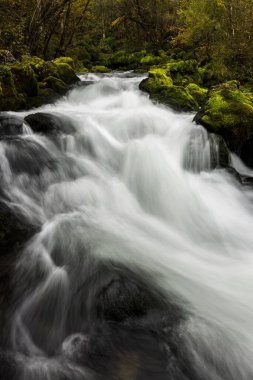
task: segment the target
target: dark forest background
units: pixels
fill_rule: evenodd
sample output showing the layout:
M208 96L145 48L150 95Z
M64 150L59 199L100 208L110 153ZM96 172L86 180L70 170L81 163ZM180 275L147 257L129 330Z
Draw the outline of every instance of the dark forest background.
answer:
M96 63L111 67L117 66L120 62L124 66L134 62L137 54L138 59L149 60L156 64L166 56L172 57L193 58L197 59L200 64L211 63L215 71L222 77L227 75L237 77L252 77L253 71L253 0L247 0L0 0L0 49L9 49L18 60L27 55L35 55L48 60L65 55L73 57L85 66Z

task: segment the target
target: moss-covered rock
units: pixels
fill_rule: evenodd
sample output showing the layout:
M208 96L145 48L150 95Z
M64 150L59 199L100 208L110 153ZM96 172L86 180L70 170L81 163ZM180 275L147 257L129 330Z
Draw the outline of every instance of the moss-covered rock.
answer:
M25 105L25 97L21 94L18 93L16 88L15 85L13 76L10 67L9 67L5 65L0 65L0 85L1 89L0 94L0 111L17 110L22 109Z
M54 77L58 77L58 72L57 65L54 63L50 61L43 61L38 63L33 66L33 69L35 72L39 81L43 81L46 78L51 76Z
M12 65L10 68L13 76L14 82L17 92L26 94L28 96L36 96L38 93L38 86L36 77L34 72L30 65L28 64L17 63L17 64Z
M194 83L189 83L191 84L187 85L186 89L200 106L204 104L205 101L207 96L208 90L204 88L201 88L201 87Z
M56 93L61 94L65 94L68 88L68 87L61 79L51 76L50 76L44 80L41 87L48 88L54 90Z
M60 96L57 92L50 88L43 88L39 87L38 94L37 96L28 98L27 103L27 108L36 108L41 106L42 105L46 104L53 103L58 100Z
M201 76L198 69L198 65L197 61L192 59L193 60L178 60L180 61L173 60L167 63L166 66L167 71L173 80L174 84L179 85L185 85L193 82L194 83L199 84L201 81Z
M73 68L71 69L75 69L75 65L74 60L70 57L58 57L60 58L56 58L53 62L53 63L57 64L57 65L62 63L67 64Z
M143 80L140 85L140 89L144 91L149 93L151 98L162 103L167 105L177 110L184 111L191 111L196 110L200 107L196 101L187 89L182 86L174 86L172 78L168 74L167 68L157 68L152 68L149 73L149 78Z
M206 127L208 131L217 133L224 137L230 149L240 154L244 146L249 139L253 138L253 102L252 93L248 92L242 88L238 88L239 86L238 81L234 81L222 84L215 87L208 93L208 97L205 104L197 114L194 120L198 123Z
M56 69L56 75L51 75L57 77L67 84L72 84L76 83L80 80L73 69L69 64L65 63L57 63L56 65L55 63Z
M154 65L158 65L162 62L162 58L159 56L149 55L147 55L143 57L140 61L141 65L146 66L144 67L149 67Z
M109 69L107 67L103 66L93 66L91 70L92 72L97 73L105 73L109 72Z

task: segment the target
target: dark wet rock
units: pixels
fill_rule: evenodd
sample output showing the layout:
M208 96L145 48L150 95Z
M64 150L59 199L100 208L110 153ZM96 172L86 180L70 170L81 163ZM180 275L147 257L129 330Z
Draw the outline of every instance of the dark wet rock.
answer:
M253 168L253 136L252 138L246 139L246 140L242 145L240 151L240 156L243 161L248 167ZM252 120L252 129L253 127L253 118Z
M40 113L31 114L25 117L25 121L27 122L34 132L38 133L49 134L56 134L61 132L67 134L71 134L75 132L75 130L72 124L70 119L63 115L58 114L54 114L44 113L40 112Z
M5 113L0 113L0 136L7 136L18 135L23 133L23 118Z
M15 271L16 260L24 245L34 234L36 231L36 227L31 225L17 209L11 208L8 205L8 198L3 194L1 194L0 201L0 345L9 338L8 331L6 327L9 322L7 311L11 300L13 289L12 283L13 274ZM0 374L1 372L1 363L0 365ZM2 379L1 375L0 379Z
M15 65L10 66L11 71L12 73L15 86L18 93L23 93L27 95L28 96L37 96L38 94L38 86L36 76L33 70L29 64L16 63Z
M13 356L13 355L4 352L0 350L0 379L3 380L19 380L21 379L20 374L20 369L16 361Z
M244 186L247 186L252 188L253 186L253 177L243 176L241 176L241 181Z
M237 170L230 166L226 168L226 172L230 174L235 180L237 183L241 184L243 183L241 175L237 172Z
M23 216L19 214L17 210L14 212L5 202L0 200L0 244L1 258L3 256L20 250L23 245L34 233L35 229L29 223L25 221Z
M209 134L209 137L211 145L211 168L217 168L217 167L221 168L225 168L229 167L230 163L230 153L227 145L224 139L219 135L213 134Z
M32 139L25 139L16 137L4 139L7 146L6 152L6 156L9 162L11 169L15 174L19 174L26 173L30 175L36 176L41 174L43 170L47 169L52 171L56 170L58 163L53 154L49 153L49 151L44 148L42 144L40 144Z
M110 282L104 287L98 295L97 308L98 315L104 319L118 322L126 320L128 318L139 318L148 313L150 310L163 308L161 300L156 298L143 284L128 278L123 275L114 275Z

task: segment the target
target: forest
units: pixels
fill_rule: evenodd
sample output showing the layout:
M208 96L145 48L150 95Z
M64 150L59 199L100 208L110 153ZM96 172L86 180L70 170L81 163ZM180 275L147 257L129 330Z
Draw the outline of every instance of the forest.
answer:
M69 0L0 0L0 47L11 51L16 59L21 59L28 55L37 56L49 60L62 56L70 56L83 65L89 67L96 64L111 67L129 67L138 68L141 60L149 64L159 63L167 57L194 58L201 64L209 63L214 71L221 79L229 77L235 79L251 80L253 72L253 2L249 0Z

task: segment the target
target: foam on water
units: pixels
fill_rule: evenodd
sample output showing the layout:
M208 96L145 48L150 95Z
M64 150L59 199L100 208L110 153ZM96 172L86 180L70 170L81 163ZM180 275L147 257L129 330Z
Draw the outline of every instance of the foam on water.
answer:
M211 170L211 156L216 146L211 144L206 132L192 123L193 114L178 114L167 108L152 103L137 87L142 77L126 74L101 76L87 74L80 76L82 80L93 81L92 85L78 87L54 105L41 107L39 111L70 116L77 132L73 135L59 135L57 145L45 136L33 134L25 123L23 139L34 142L39 155L48 155L54 164L53 168L49 167L46 158L41 161L41 170L35 176L28 172L16 174L8 160L11 144L0 141L1 166L4 190L8 192L11 207L21 210L23 215L40 227L38 234L30 241L22 254L17 271L17 280L26 275L33 285L25 294L15 314L12 326L13 348L20 354L37 357L34 363L26 365L24 379L58 379L57 367L72 379L84 378L82 370L46 361L45 356L67 348L66 312L71 299L87 274L87 258L105 261L109 259L127 266L137 273L144 272L151 284L158 286L169 297L173 296L192 314L184 326L185 343L192 355L192 359L205 380L248 380L253 378L253 237L252 230L253 220L252 193L243 189L231 175L222 170ZM237 158L233 157L234 166L245 173L250 173ZM28 113L19 113L22 117Z

